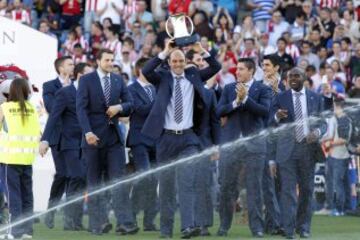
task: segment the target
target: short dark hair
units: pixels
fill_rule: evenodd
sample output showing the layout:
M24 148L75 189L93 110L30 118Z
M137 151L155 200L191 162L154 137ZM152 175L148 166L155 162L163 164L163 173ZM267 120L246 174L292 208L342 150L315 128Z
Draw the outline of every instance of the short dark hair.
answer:
M71 59L72 61L72 57L70 56L63 56L58 58L57 58L54 63L54 66L57 73L60 74L59 69L59 67L63 65L63 64L67 59Z
M96 21L92 23L94 24L94 25L102 31L103 31L103 27L101 23L98 21Z
M309 41L305 40L304 39L301 43L301 46L305 45L309 45L311 48L311 43Z
M190 49L185 55L186 59L192 61L194 57L194 55L198 52L196 52L192 49Z
M82 47L80 43L76 43L73 48L75 49L76 48L81 48L82 50Z
M75 65L74 70L74 78L77 79L79 74L83 74L86 67L90 67L90 65L86 63L79 63Z
M287 40L285 38L281 37L279 39L278 37L277 43L281 41L282 41L286 44L287 44Z
M113 25L112 25L108 27L107 26L107 30L113 34L114 35L118 35L119 34L118 31L117 27Z
M311 71L316 72L316 69L314 65L308 65L305 70L306 72Z
M296 14L296 18L302 18L306 19L306 13L304 11L300 11Z
M269 60L272 64L274 66L279 66L280 68L280 63L281 61L279 57L277 57L279 56L275 54L271 54L269 55L265 55L263 58L263 60Z
M238 63L243 63L246 67L249 70L253 70L253 74L255 73L256 69L256 65L255 61L251 58L239 58L238 61Z
M113 56L114 52L109 49L100 49L96 56L96 60L101 60L103 55L106 53L108 54L112 54Z
M342 97L337 97L339 96L335 97L333 101L334 101L334 105L336 105L338 107L344 107L345 105L345 99Z
M351 44L351 39L348 37L344 37L340 40L346 42L347 44Z
M131 45L134 46L135 44L134 40L130 37L126 37L124 40L124 43L127 42Z
M150 58L143 57L139 59L138 59L135 64L135 75L138 77L140 74L141 70L145 65L149 59Z
M255 39L253 38L246 38L244 39L244 43L247 41L251 41L254 45L255 43Z

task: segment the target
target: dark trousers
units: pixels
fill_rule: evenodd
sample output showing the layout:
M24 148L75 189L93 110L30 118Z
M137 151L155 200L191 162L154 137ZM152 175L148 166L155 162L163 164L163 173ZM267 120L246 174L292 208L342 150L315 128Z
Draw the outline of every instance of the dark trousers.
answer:
M222 157L222 161L220 161L220 199L219 207L220 221L220 229L227 231L230 229L232 222L235 203L238 196L237 185L238 178L242 167L245 167L245 176L247 195L249 226L252 233L263 232L264 224L262 210L263 203L262 196L262 179L265 162L265 154L261 153L251 153L244 149L233 151L228 151Z
M136 220L136 215L139 211L144 210L144 214L143 225L145 228L150 227L154 225L154 221L158 211L157 185L158 183L157 178L154 174L146 177L134 183L132 194L132 200L134 215ZM152 164L154 164L156 160L156 156L155 147L151 147L141 144L131 147L136 172L146 171L150 169Z
M280 208L279 203L276 192L275 183L275 179L271 176L270 171L270 167L267 160L266 160L266 164L264 169L263 178L263 194L265 209L265 231L270 232L273 230L279 229L281 225L280 216Z
M87 184L88 192L91 192L100 187L103 179L103 166L107 166L105 170L109 183L110 184L121 178L125 173L125 151L123 146L119 143L107 147L99 148L87 148L83 149L84 157L87 163ZM133 223L133 218L132 214L128 188L127 184L123 184L111 190L112 204L118 224L124 224ZM102 193L89 196L88 208L89 214L89 226L93 229L101 230L100 229L103 222L103 213L99 212L105 209L101 206L104 205Z
M293 234L295 229L300 232L303 231L310 232L312 213L312 206L311 206L314 183L315 161L310 158L308 146L305 144L301 144L295 143L295 145L292 154L288 160L283 162L279 163L279 168L281 175L281 211L284 229L286 234ZM297 196L296 189L297 182L299 187L299 196Z
M6 189L5 193L8 200L8 205L10 213L10 223L13 223L23 218L31 216L33 213L33 206L34 204L32 186L32 165L13 165L1 164L1 177ZM30 220L20 225L16 226L11 229L11 233L14 237L19 238L22 234L26 234L33 235L33 220Z
M195 226L200 227L211 227L213 224L213 200L212 198L213 182L214 162L211 162L209 156L196 163L195 168L196 171L195 176Z
M51 208L59 204L60 201L62 197L65 192L67 183L67 173L66 162L61 151L58 149L59 145L56 145L51 147L51 151L54 163L55 169L55 173L52 184L50 192L49 202L48 204L48 208Z
M194 162L190 161L164 170L159 173L159 189L160 211L160 230L162 234L172 234L174 221L174 216L176 208L176 190L177 190L180 209L181 225L182 230L190 227L194 227L194 199L195 201L194 180L195 173ZM157 159L158 163L163 164L169 163L174 160L191 155L199 151L199 141L197 136L193 132L189 132L182 135L177 135L169 133L165 133L161 136L157 146Z
M66 163L67 171L66 176L68 179L66 190L66 197L67 201L71 200L75 197L78 197L84 194L86 182L85 184L85 165L81 155L81 149L71 149L69 150L63 150L62 152L64 159ZM78 201L68 206L64 209L65 213L65 219L67 222L66 226L78 226L82 225L83 205L83 201Z

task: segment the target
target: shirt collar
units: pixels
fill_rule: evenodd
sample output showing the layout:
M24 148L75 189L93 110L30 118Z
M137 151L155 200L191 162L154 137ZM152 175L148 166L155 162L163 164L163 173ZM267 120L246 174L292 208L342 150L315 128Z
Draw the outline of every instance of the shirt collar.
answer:
M249 90L250 88L254 82L255 81L253 77L249 82L244 83L245 87L246 86Z
M306 91L304 86L300 92L302 96L303 94L305 96ZM293 95L297 93L297 92L292 89L291 90Z
M136 81L144 88L151 85L150 83L145 83L143 82L138 79Z
M101 70L99 69L101 68L97 68L97 70L96 70L98 75L101 81L102 80L104 80L102 79L106 76L110 78L110 73L106 74Z
M65 81L59 74L58 78L62 85L66 84L65 83Z
M77 80L73 82L73 84L76 90L78 89L78 84L79 86L78 80Z
M176 79L174 78L180 76L184 78L185 78L185 72L183 72L183 73L179 75L175 73L172 71L171 72L171 73L174 79Z

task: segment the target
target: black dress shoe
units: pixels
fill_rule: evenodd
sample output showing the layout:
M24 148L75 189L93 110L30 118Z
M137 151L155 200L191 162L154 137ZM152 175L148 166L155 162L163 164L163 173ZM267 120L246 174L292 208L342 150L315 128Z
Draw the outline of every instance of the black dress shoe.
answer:
M113 226L111 223L104 223L101 227L102 234L103 233L105 234L108 233L112 230Z
M98 229L92 229L91 232L92 235L97 235L98 236L102 235L102 230Z
M124 225L122 224L117 226L115 231L118 233L122 235L125 235L130 234L128 235L136 234L139 230L138 226L134 224L130 225Z
M217 233L217 236L227 236L227 231L222 229L219 229Z
M45 217L44 222L46 226L50 229L53 229L54 227L54 220L55 212L53 211L49 212L45 215Z
M200 232L200 236L211 236L211 235L207 227L202 227Z
M153 225L145 226L143 230L145 231L143 232L154 232L159 231L156 226L155 224L151 224Z
M196 237L200 236L201 230L199 227L197 227L189 229L191 230L191 237Z
M288 239L296 239L295 235L293 234L289 234L287 235L286 233L285 238Z
M191 228L187 228L181 232L181 239L190 239L192 236L192 230Z
M284 233L283 229L279 228L275 228L277 229L273 229L268 232L270 235L278 235L283 236L284 234Z
M309 232L303 231L300 233L300 238L310 238L311 236Z
M263 232L260 231L258 232L253 233L253 237L256 238L263 238L264 236Z
M75 225L74 227L74 231L85 231L86 230L83 225Z

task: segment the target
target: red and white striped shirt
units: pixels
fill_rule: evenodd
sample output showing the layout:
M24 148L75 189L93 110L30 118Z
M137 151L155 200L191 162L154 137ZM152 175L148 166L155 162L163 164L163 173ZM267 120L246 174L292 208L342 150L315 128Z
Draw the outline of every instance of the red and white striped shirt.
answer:
M30 16L29 12L24 9L20 9L18 10L14 10L11 12L12 16L12 20L23 23L29 25L31 24Z
M86 11L97 11L97 2L100 0L86 0L85 7Z
M291 44L287 45L287 46L285 50L287 54L288 54L295 60L300 56L300 52L298 47L294 44Z
M319 5L321 9L324 8L328 8L332 9L335 8L339 8L340 4L340 0L317 0L317 4Z
M89 44L87 40L86 40L84 36L82 36L76 40L77 43L81 43L80 44L86 53L87 52L89 51Z
M77 56L73 55L72 58L75 64L81 63L85 63L87 62L87 58L85 54L84 54L80 56Z
M120 63L121 59L121 55L122 43L117 39L111 42L109 40L103 43L103 48L110 49L114 54L114 61Z

